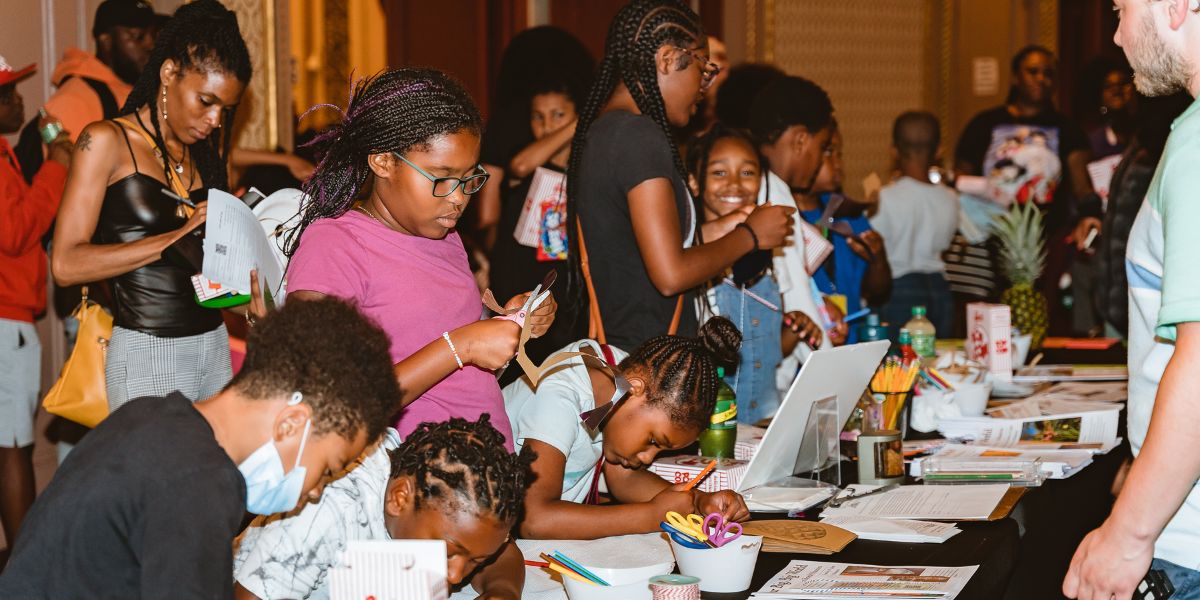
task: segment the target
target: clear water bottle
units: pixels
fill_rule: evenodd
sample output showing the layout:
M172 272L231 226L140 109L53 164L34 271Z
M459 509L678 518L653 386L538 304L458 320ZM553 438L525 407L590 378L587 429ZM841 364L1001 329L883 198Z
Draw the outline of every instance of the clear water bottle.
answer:
M936 357L936 330L933 324L926 316L926 307L917 305L912 308L912 317L906 324L904 328L910 332L912 348L921 359Z
M734 458L734 451L737 434L737 402L735 392L724 380L724 369L719 366L717 370L718 380L717 400L709 426L702 432L699 438L699 448L702 456L712 458Z

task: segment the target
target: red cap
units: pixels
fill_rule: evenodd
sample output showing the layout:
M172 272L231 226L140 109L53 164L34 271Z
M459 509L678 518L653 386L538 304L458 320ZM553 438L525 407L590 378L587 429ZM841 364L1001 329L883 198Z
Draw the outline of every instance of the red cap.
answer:
M19 70L14 70L1 55L0 57L0 86L6 85L13 82L20 80L32 73L36 69L36 64L31 64Z

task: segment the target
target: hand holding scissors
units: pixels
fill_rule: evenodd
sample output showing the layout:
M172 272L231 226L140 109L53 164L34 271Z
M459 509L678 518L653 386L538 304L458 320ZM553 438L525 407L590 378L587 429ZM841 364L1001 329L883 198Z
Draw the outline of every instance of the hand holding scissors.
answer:
M724 517L719 513L714 512L707 515L702 522L702 529L710 544L718 548L739 538L742 536L742 524L732 521L726 521ZM697 517L698 519L698 515L691 515Z

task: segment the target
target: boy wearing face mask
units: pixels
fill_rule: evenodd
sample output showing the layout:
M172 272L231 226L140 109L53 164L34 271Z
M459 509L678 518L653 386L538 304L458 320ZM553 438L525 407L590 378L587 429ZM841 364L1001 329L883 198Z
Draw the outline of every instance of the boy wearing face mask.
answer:
M246 510L262 514L290 511L305 496L319 498L319 480L341 470L379 436L400 395L383 332L351 306L337 299L294 301L261 322L250 334L244 368L220 394L194 404L180 393L131 401L108 417L75 448L28 515L0 581L0 598L164 597L232 598L231 546Z

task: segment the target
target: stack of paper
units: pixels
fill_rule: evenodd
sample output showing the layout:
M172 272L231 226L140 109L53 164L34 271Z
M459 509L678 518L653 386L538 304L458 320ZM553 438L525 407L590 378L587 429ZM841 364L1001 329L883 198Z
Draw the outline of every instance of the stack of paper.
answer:
M1030 383L1076 381L1124 381L1128 379L1128 368L1122 365L1037 365L1018 369L1011 381L1019 383Z
M957 567L886 566L839 563L819 563L795 560L749 598L774 599L837 600L847 597L885 599L951 599L957 597L979 566Z
M1034 446L1046 448L1099 450L1117 443L1118 421L1121 405L1110 403L1037 399L1032 398L1010 404L993 413L994 417L964 417L939 420L938 431L948 439L971 441L979 445L1002 447L1023 446Z
M830 524L799 520L762 520L743 523L743 534L763 536L763 552L795 552L828 555L838 552L856 538L855 534L837 526Z
M820 522L839 527L855 534L858 538L867 540L914 543L942 543L962 531L952 524L925 521L848 516L824 516Z
M1048 398L1082 400L1101 402L1125 402L1128 398L1127 382L1122 381L1114 381L1110 382L1060 382L1033 396L1039 398Z
M966 486L930 486L924 485L902 486L883 493L848 500L835 507L826 508L822 514L827 517L856 516L894 519L958 521L963 520L988 520L1009 490L1008 484L981 484Z

